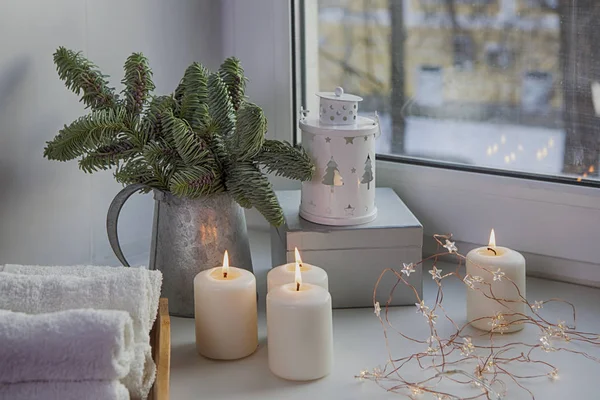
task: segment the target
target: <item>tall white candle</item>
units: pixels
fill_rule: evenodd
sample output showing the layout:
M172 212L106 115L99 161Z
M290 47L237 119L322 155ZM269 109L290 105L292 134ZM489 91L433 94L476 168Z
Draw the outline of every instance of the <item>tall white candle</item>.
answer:
M295 262L286 264L276 267L269 271L267 278L267 292L282 285L294 282L295 269L297 264L299 265L303 282L308 283L322 287L328 292L328 275L322 268L306 263L302 262L297 248L295 248Z
M295 282L276 287L267 294L267 332L269 369L276 375L285 379L301 381L319 379L330 373L333 363L333 337L331 295L322 287L302 282L301 272L299 268L295 272L296 277Z
M523 318L518 315L509 315L515 313L526 314L526 306L521 297L526 298L526 266L524 257L520 253L505 247L497 247L495 243L495 235L492 229L489 246L472 250L467 254L465 283L472 287L467 289L467 318L473 327L487 331L506 332L514 332L523 329L523 324L513 322ZM501 300L500 303L485 296L486 295ZM500 318L494 318L498 313L502 314Z
M231 360L245 357L253 353L258 345L256 282L254 275L249 271L229 266L227 252L225 252L223 266L200 272L194 279L196 346L198 353L208 358L222 360Z

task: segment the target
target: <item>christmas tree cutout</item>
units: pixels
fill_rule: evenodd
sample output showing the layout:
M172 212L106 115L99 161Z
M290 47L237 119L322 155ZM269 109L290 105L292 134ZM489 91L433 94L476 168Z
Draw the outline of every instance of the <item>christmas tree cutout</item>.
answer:
M370 182L374 179L373 175L372 164L371 159L369 154L365 163L365 170L361 180L361 183L365 184L366 182L368 191L370 188Z
M335 186L343 186L343 180L338 168L338 165L332 157L328 163L325 171L325 175L323 177L322 184L326 185L331 186L331 193L333 193Z

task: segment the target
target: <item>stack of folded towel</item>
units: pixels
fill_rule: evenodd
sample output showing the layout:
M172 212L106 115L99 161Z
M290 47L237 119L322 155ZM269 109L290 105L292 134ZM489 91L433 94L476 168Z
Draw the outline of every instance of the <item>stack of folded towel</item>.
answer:
M24 373L17 381L2 377L4 366L0 366L0 398L22 399L45 398L68 399L72 398L129 399L145 399L148 395L154 380L156 367L152 359L149 333L156 317L162 280L160 272L136 268L83 266L67 267L51 267L6 265L0 275L0 309L9 310L14 313L0 312L0 333L5 329L11 319L24 321L22 326L46 326L55 333L61 323L68 327L66 320L78 321L70 313L93 313L85 321L99 319L98 325L86 324L92 329L107 337L117 331L123 315L127 315L131 324L132 342L128 349L124 342L123 348L118 351L106 350L114 365L124 365L109 377L95 360L97 353L90 359L87 349L96 349L94 341L74 341L71 336L59 335L57 341L65 340L65 344L77 343L83 346L78 348L89 364L88 373L81 369L85 376L71 375L72 379L52 379L52 376L28 378L27 366L17 367ZM51 370L71 369L69 358L49 358L46 365L55 365ZM86 381L100 386L90 387L87 395L77 397L78 391L86 391ZM101 321L112 321L111 329L102 329ZM77 323L74 333L88 328L82 323ZM4 341L10 342L0 335L0 348L6 348ZM54 329L46 319L54 317ZM12 395L5 397L3 391L12 390ZM47 354L56 356L62 353L52 351ZM38 314L45 315L25 315L17 313ZM35 351L44 351L43 345ZM36 397L42 390L45 395ZM4 358L0 352L0 364ZM128 330L123 323L123 331ZM12 336L20 336L11 331ZM98 396L88 394L98 392Z

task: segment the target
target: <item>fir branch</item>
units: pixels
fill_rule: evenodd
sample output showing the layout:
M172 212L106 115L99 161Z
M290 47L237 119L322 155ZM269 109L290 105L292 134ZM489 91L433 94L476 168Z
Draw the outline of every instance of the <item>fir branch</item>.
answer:
M183 164L183 163L176 149L170 147L163 142L148 142L142 150L143 159L150 165L160 165L179 164Z
M225 141L219 134L215 133L206 138L210 149L216 160L221 169L225 171L228 170L231 164L231 158L226 146Z
M300 147L295 147L287 142L282 142L274 140L266 140L260 152L255 159L259 164L265 167L267 173L275 173L276 176L283 176L290 179L302 181L308 181L312 179L315 171L315 166L304 149Z
M168 95L153 97L141 123L141 130L150 138L156 139L161 137L163 132L162 119L167 111L173 111L176 107L176 103L173 97Z
M114 176L117 182L127 185L129 184L140 183L151 186L155 186L153 182L153 171L143 159L136 157L138 158L131 159L120 165L115 172Z
M228 91L234 110L238 111L241 106L244 99L245 88L247 79L244 75L244 71L239 60L234 57L228 57L221 65L219 69L219 74L227 86Z
M208 82L208 105L210 113L219 130L219 133L224 136L228 136L233 133L235 126L235 116L234 109L228 94L227 87L217 72L210 75Z
M114 88L108 87L108 82L94 64L81 55L81 52L75 52L62 46L57 49L53 56L59 77L63 80L68 88L78 95L83 92L81 99L85 105L93 110L105 109L115 107L119 102L118 97L114 92Z
M73 159L78 157L89 151L94 150L100 146L107 145L121 132L128 130L125 125L126 113L124 108L120 107L118 108L94 111L87 115L79 118L69 125L60 130L57 136L53 140L48 142L44 151L44 156L51 160L65 161Z
M173 176L170 182L169 189L176 196L192 198L196 198L210 194L224 191L224 187L222 184L220 177L216 176L214 172L202 166L193 166L177 171Z
M155 88L152 78L152 72L148 64L148 60L144 57L142 53L133 53L127 59L124 65L125 74L122 83L126 86L122 92L125 98L126 109L133 118L137 118L140 114L146 101L150 96L150 94Z
M259 153L265 140L265 135L267 131L267 122L261 108L252 103L244 102L238 112L238 116L236 124L236 141L234 145L234 151L240 160L250 160Z
M85 172L90 173L100 170L106 170L118 165L118 162L127 158L131 155L134 148L133 144L126 140L119 140L111 144L104 146L102 146L95 150L90 152L79 160L79 168Z
M194 130L200 130L207 124L207 120L209 115L206 103L208 99L208 90L207 86L210 73L205 67L195 61L187 68L181 81L175 92L175 99L179 102L180 106L178 117L187 120Z
M283 212L271 184L268 179L253 163L247 162L236 163L236 164L231 170L226 179L227 190L230 191L236 200L240 198L245 199L263 215L272 226L280 226L284 221Z
M175 143L176 149L182 159L186 165L191 166L199 165L209 154L206 143L204 140L194 133L192 129L187 122L174 116L169 110L165 115L163 124L164 130L167 135L172 137Z

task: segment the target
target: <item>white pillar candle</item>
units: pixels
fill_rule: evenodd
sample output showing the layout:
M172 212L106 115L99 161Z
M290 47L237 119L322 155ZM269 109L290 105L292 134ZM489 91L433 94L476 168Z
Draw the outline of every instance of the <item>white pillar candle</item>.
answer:
M284 379L300 381L319 379L330 373L333 363L333 340L331 296L326 290L319 286L302 282L299 267L296 274L296 282L283 285L273 289L267 294L267 332L269 369L276 375Z
M208 358L222 360L232 360L245 357L253 353L258 345L256 282L254 275L249 271L229 266L227 252L225 252L223 266L200 272L194 279L196 346L198 353Z
M518 315L510 316L514 313L526 314L526 304L522 301L526 296L526 265L524 257L519 253L508 248L496 246L494 233L492 229L489 246L475 249L467 253L465 282L468 286L467 291L467 318L473 327L487 331L504 332L513 332L523 330L524 324L513 322L523 318ZM507 301L498 302L485 296L492 296L492 292L494 298ZM502 314L500 319L493 317Z
M303 283L308 283L319 286L328 291L328 275L322 268L306 263L302 262L297 248L295 248L295 262L281 265L270 270L267 276L267 292L268 292L275 288L289 283L293 283L295 278L295 268L297 263L300 267L300 269L302 276Z

